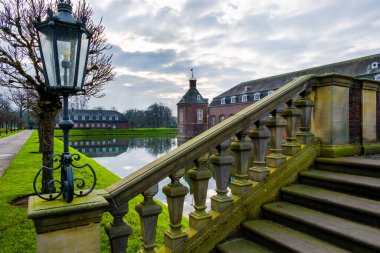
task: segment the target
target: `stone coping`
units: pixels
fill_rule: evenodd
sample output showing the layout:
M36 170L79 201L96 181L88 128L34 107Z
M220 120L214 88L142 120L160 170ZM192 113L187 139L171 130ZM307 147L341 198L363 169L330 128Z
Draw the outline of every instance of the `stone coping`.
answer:
M95 192L83 197L75 197L71 203L67 203L64 199L60 198L52 201L48 201L41 199L37 196L33 196L29 197L28 208L28 218L33 220L36 228L36 233L42 233L65 229L95 223L99 223L102 216L109 206L109 204L102 195L101 192Z

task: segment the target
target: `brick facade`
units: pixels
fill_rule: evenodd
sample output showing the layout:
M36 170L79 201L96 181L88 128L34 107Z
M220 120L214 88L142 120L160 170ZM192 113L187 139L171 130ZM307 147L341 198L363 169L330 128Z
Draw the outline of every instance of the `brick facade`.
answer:
M209 121L209 127L211 127L217 124L231 116L235 114L241 110L249 106L252 103L239 103L235 104L226 106L210 106L209 109L209 118L208 123Z
M178 131L179 135L184 137L189 138L193 137L201 133L206 130L207 130L208 126L207 122L207 118L208 104L190 104L186 105L178 105L178 125L179 127ZM202 110L202 120L198 120L198 116L199 112L198 110ZM181 114L180 116L182 110L183 114L183 121L180 120Z
M362 133L362 128L361 124L362 120L362 92L361 87L356 87L354 86L349 89L349 139L350 143L355 144L361 143Z

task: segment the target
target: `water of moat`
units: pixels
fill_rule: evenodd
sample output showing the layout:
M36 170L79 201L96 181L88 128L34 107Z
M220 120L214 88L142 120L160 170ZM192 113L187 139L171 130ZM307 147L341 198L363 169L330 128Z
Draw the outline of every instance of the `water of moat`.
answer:
M92 158L102 165L110 170L114 173L122 178L127 176L137 170L177 147L178 143L176 138L155 138L137 139L134 138L130 139L118 139L96 140L72 140L69 144L74 148ZM194 202L192 194L188 194L185 199L184 210L184 215L187 215L195 209L192 206ZM162 192L162 187L170 183L170 179L167 178L159 183L160 190L155 197L160 201L166 204L166 197ZM207 201L208 211L210 208L210 197L216 194L214 189L216 188L214 179L212 178L209 183ZM189 179L186 176L181 179L181 183L185 185L190 189L190 193L192 193L192 187Z

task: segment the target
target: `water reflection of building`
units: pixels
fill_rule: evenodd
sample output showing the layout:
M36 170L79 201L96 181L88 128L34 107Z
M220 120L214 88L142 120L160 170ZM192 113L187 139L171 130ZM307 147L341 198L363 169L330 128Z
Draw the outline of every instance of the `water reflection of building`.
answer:
M125 152L129 149L145 149L150 155L156 156L164 154L170 151L172 148L177 146L177 140L174 138L151 138L147 139L121 139L99 140L84 140L70 141L69 144L72 147L90 157L113 157Z
M86 140L70 141L68 144L80 152L90 157L111 157L116 156L127 151L129 144L129 139L113 139L111 140Z

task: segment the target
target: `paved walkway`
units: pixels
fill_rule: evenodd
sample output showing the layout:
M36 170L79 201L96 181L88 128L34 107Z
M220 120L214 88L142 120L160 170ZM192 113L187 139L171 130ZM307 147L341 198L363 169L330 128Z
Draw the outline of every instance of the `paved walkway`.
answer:
M12 160L26 142L30 136L32 134L33 130L25 130L25 131L3 138L0 139L0 177L2 176Z

